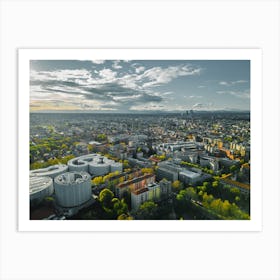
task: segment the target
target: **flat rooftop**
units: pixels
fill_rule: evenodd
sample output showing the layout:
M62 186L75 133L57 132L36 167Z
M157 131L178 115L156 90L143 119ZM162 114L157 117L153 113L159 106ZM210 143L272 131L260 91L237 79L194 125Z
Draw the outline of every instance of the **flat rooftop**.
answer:
M183 175L190 178L196 178L201 176L201 174L198 174L198 173L187 170L184 170L178 174Z

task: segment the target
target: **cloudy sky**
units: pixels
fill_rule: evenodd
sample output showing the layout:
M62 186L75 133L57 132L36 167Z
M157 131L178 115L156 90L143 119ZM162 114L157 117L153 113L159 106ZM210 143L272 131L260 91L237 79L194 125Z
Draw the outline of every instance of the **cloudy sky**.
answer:
M250 61L225 60L221 61L207 60L201 61L195 60L132 60L128 61L122 60L90 60L86 61L72 60L31 60L30 65L30 111L71 111L118 112L122 113L148 111L183 111L191 109L198 110L250 110Z

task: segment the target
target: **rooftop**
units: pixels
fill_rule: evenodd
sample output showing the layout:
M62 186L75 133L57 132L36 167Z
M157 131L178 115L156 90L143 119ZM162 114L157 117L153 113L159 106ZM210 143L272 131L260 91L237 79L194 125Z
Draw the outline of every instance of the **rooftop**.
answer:
M42 190L48 187L52 184L52 178L48 177L41 177L31 176L29 179L29 193L32 194L33 194Z
M148 188L144 187L146 188L142 188L137 190L132 191L133 194L138 195L140 194L148 191Z
M202 176L199 174L191 171L184 169L186 170L184 170L178 174L184 175L190 178L196 178Z
M130 185L141 181L146 179L151 178L155 176L154 174L147 174L140 176L141 177L134 178L130 180L123 182L117 185L118 188L122 188Z
M71 172L67 172L57 176L56 178L55 176L55 182L59 184L63 184L67 185L70 184L81 183L87 181L91 178L89 174L86 172L77 172L73 171Z

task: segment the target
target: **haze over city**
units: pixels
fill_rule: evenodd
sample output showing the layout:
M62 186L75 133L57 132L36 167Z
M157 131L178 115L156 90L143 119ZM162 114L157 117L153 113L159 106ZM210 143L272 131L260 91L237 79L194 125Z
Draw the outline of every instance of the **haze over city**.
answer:
M133 60L129 61L121 60L89 60L85 61L75 60L31 60L30 65L30 112L37 112L77 112L130 113L155 112L170 112L192 110L213 111L217 110L238 111L250 111L250 61L244 60L166 60Z

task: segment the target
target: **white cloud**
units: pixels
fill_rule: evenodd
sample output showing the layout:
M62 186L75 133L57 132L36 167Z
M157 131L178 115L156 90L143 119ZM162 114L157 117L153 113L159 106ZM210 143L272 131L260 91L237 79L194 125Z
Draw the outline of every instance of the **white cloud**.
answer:
M102 64L106 61L104 60L91 60L92 63L97 64Z
M200 74L201 70L201 69L198 68L194 69L189 66L185 65L181 65L179 66L170 66L166 68L158 67L154 67L147 70L142 74L137 77L138 80L147 80L150 82L144 82L143 86L144 88L149 87L157 86L171 82L172 80L177 78L181 76L187 76L196 75Z
M203 97L199 95L190 95L192 96L187 96L187 98L193 99L197 99L195 98L200 99Z
M193 109L200 109L204 107L205 106L201 103L197 103L193 105L192 108Z
M112 67L115 69L121 69L122 67L123 66L119 65L119 62L121 61L115 60L113 63Z
M247 90L241 91L232 91L228 90L224 91L218 91L215 93L219 94L223 94L235 96L235 97L243 99L250 99L250 92L247 88Z
M135 72L138 74L144 71L145 71L145 67L144 66L140 66L135 68Z
M232 82L234 84L246 83L249 81L245 80L240 80Z
M47 71L43 71L39 72L32 70L30 73L30 80L45 81L65 81L77 79L83 79L81 80L87 79L91 77L91 73L88 70L84 69L74 69L76 70L68 69L63 69L65 70Z
M218 83L220 84L218 85L229 85L228 82L224 81L222 81Z
M117 73L113 71L110 69L104 69L99 72L100 77L104 78L106 81L110 81L110 82L115 79L115 78L117 74Z
M225 81L221 81L220 80L219 85L229 86L232 86L238 84L246 83L249 81L245 80L238 80L236 81L227 81L229 82Z

